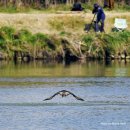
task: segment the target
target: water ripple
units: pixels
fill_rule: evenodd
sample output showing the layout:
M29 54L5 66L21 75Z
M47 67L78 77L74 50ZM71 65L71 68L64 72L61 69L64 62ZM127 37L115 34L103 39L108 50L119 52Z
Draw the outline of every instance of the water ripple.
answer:
M35 102L30 103L32 102L28 103L27 102L19 103L0 103L0 106L36 106L34 107L41 106L96 106L107 105L105 106L111 105L126 106L130 106L130 102L118 102L104 101L97 101L99 102L95 101L97 102L91 101L92 102L88 101L87 102L81 103L39 103L37 102L33 103Z

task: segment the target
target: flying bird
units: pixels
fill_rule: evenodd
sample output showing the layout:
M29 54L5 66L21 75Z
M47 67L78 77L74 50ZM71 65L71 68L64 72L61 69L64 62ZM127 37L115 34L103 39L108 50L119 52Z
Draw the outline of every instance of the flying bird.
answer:
M78 100L84 101L85 100L81 98L72 93L72 92L64 90L62 90L56 93L50 97L43 100L43 101L50 100L57 95L59 95L63 97L65 97L69 95L71 95L77 99Z

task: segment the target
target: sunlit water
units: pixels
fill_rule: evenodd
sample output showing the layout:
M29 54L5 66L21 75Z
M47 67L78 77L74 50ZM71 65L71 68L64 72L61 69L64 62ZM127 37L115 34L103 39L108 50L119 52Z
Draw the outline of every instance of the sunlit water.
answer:
M129 67L128 68L129 63L125 64L112 64L108 66L103 64L99 63L74 64L69 66L65 66L60 64L36 65L38 64L20 65L16 66L13 64L4 64L2 63L0 67L0 130L130 130L130 80L129 76L130 72ZM68 90L72 92L78 96L84 99L86 101L81 101L77 100L71 95L63 98L58 95L49 101L42 101L46 98L63 89ZM89 67L88 64L92 64Z

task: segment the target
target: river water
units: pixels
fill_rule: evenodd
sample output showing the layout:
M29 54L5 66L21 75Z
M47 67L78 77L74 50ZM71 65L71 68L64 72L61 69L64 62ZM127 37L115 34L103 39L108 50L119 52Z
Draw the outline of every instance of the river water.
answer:
M74 63L69 65L53 63L48 63L46 64L42 62L26 64L16 64L9 62L0 62L0 130L105 130L130 130L130 68L130 63L119 62L112 62L108 64L101 62L91 61L93 62L81 63ZM73 96L69 95L69 96L63 98L58 95L51 100L45 101L42 100L51 96L55 93L59 91L64 89L72 92L76 95L84 99L85 101L76 100Z

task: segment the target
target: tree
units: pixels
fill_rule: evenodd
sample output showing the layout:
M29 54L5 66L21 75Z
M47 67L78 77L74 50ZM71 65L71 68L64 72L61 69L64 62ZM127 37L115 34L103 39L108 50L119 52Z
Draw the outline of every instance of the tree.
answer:
M114 0L109 0L109 8L112 9L114 8Z
M114 0L104 0L104 7L109 7L111 9L115 8L114 7Z

